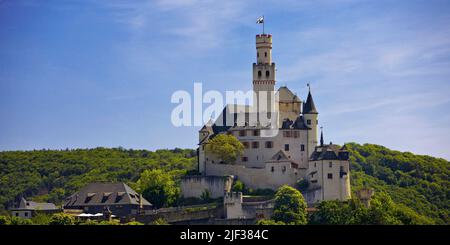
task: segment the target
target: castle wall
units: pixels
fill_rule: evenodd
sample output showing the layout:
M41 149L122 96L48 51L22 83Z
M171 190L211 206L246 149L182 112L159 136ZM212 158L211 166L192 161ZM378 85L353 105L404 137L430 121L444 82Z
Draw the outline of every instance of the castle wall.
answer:
M320 161L310 161L307 177L310 182L310 189L314 190L320 188L320 192L311 193L311 200L317 201L328 200L340 200L342 201L351 198L350 186L349 169L349 161L331 160L322 160ZM347 174L341 176L341 170Z
M211 195L211 199L212 198L224 197L224 192L230 192L233 181L233 176L186 176L181 179L181 191L182 195L186 198L191 197L201 197L202 193L207 189Z
M297 179L301 178L305 174L302 170L293 168L289 162L278 162L276 163L267 163L265 168L248 168L241 165L219 164L206 163L206 171L207 175L217 176L230 175L237 176L237 179L243 182L248 187L255 189L270 189L275 190L279 187L285 184L295 186Z

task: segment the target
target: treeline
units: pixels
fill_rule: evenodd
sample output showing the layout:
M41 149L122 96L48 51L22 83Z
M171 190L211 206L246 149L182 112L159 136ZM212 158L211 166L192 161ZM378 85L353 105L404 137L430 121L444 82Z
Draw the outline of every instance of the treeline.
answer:
M121 147L117 148L99 148L91 149L14 151L0 152L0 209L4 209L18 197L23 196L30 200L52 202L60 205L65 198L89 183L94 182L123 182L135 186L141 175L145 170L160 169L165 172L183 174L197 167L196 151L188 149L158 150L154 151L125 149Z
M109 182L122 181L142 192L152 202L158 206L167 206L179 203L179 191L176 185L176 181L178 177L196 169L197 165L196 151L188 149L160 150L153 151L125 149L120 148L99 148L91 149L16 151L0 152L0 210L4 210L16 198L22 195L27 198L37 201L45 201L59 204L68 196L87 184L93 182ZM449 224L449 205L448 196L450 188L448 179L450 168L448 160L433 157L416 155L406 152L394 151L379 145L350 143L346 145L350 151L351 173L351 181L353 193L364 186L374 188L376 193L388 195L392 200L392 206L387 205L399 215L407 213L409 217L415 217L411 223L422 223ZM343 208L352 214L352 208L356 205L349 203L334 204L337 209ZM162 191L153 194L154 187ZM362 211L356 208L356 212Z
M351 183L353 192L361 188L365 185L374 188L376 192L382 192L387 193L398 206L405 206L411 209L409 212L417 212L418 215L426 217L430 219L437 224L449 224L449 208L450 203L448 197L450 193L450 183L448 179L450 171L450 163L445 159L413 154L409 152L404 152L394 151L380 145L368 144L361 145L354 143L346 144L350 152L351 176Z

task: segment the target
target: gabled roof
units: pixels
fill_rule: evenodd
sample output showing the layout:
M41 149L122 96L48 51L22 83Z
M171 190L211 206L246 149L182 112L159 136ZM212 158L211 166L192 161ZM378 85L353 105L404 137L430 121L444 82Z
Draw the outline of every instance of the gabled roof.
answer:
M279 151L273 156L272 155L271 161L272 161L280 162L291 161L287 155L285 151L281 150Z
M307 130L311 129L311 128L307 126L303 117L300 114L294 122L291 120L287 118L283 120L281 127L281 129L296 129Z
M58 209L55 204L51 203L40 203L32 201L28 201L24 198L22 197L19 204L18 208L14 208L14 210L40 210L44 211L49 210L56 210Z
M124 183L91 183L83 188L79 191L66 199L64 206L66 208L85 206L95 206L102 205L106 206L113 205L139 205L141 201L141 196L130 187ZM142 198L142 204L145 206L150 206L153 205L146 200L146 199Z
M316 146L315 150L311 155L310 160L314 161L323 160L347 160L349 159L349 155L347 150L345 146L341 148L337 145L334 145L330 143L329 145L317 146Z
M306 102L303 107L303 114L318 114L310 91L309 90L308 95Z
M296 95L288 88L285 86L283 86L279 88L277 92L278 94L278 101L281 102L301 102L300 98Z

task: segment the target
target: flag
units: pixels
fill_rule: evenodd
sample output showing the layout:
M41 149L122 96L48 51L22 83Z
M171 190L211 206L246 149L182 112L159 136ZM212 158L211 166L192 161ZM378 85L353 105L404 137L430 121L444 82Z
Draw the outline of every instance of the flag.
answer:
M258 18L256 22L258 24L264 23L264 17L262 16Z

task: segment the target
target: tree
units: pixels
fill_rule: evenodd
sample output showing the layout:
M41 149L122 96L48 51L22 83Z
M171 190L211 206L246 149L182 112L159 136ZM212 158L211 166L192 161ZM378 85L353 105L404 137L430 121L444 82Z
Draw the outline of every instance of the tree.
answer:
M307 213L306 209L307 205L301 193L296 189L286 185L282 185L277 191L275 195L274 204L274 211L272 219L277 222L280 221L289 224L298 225L302 225L307 223Z
M256 225L287 225L284 222L280 221L276 221L268 219L261 219L256 222Z
M219 158L226 163L234 163L239 155L243 154L244 148L242 144L237 138L232 135L223 134L219 134L211 139L206 145L206 151L215 155Z
M141 174L140 178L137 182L137 186L139 191L141 191L142 195L153 204L157 208L170 206L176 202L179 196L180 191L172 175L160 169L155 169L153 170L146 170Z
M52 215L49 225L73 225L75 224L75 220L74 217L68 214L62 213L57 213Z

